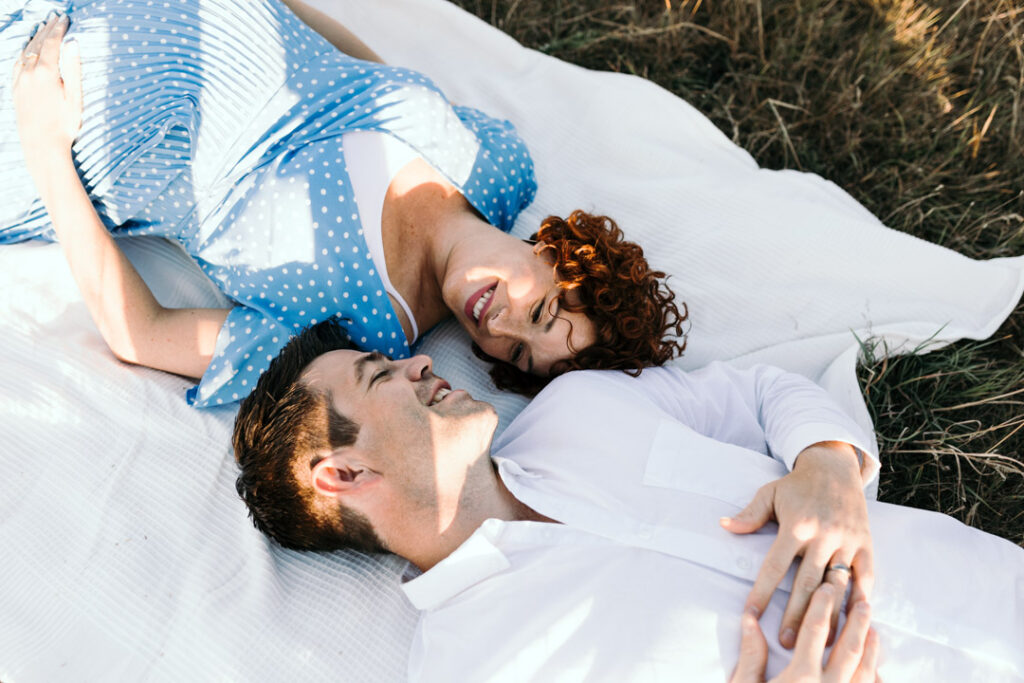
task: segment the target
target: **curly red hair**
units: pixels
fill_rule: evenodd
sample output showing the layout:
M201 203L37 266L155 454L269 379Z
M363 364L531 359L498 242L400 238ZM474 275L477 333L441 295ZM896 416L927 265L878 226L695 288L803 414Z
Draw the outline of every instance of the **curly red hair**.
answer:
M664 282L667 274L651 269L639 245L624 239L622 232L612 218L576 210L564 220L556 215L546 218L531 239L554 251L554 279L562 291L559 305L566 310L583 312L595 324L597 343L576 352L574 356L553 369L552 376L576 369L620 369L636 377L644 367L663 364L683 352L685 346L684 321L688 318L685 302L681 313L674 301L675 295ZM514 366L489 357L476 347L477 356L495 362L490 374L498 388L533 396L551 379L528 374ZM571 290L574 302L570 303L565 295Z

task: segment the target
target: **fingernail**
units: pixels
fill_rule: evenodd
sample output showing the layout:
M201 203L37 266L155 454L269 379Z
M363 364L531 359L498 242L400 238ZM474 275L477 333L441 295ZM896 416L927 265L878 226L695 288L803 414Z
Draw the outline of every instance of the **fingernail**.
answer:
M731 523L732 519L731 517L720 517L719 522L722 525L728 525Z
M784 647L788 648L792 648L795 644L796 636L795 630L791 628L787 628L781 633L780 641Z

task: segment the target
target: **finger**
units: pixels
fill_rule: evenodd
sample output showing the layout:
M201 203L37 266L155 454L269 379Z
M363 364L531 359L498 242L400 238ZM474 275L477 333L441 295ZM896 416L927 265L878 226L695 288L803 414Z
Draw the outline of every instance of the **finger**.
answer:
M14 77L16 81L26 67L34 66L38 59L41 44L45 37L47 28L54 17L36 27L35 32L26 45L21 54L14 64Z
M779 535L773 543L764 560L746 601L746 608L755 608L758 614L762 614L766 608L775 590L787 572L800 549L798 541L790 536Z
M46 34L43 39L40 51L40 63L56 66L59 63L61 43L67 29L69 21L66 14L61 14L50 20L47 25L46 30Z
M40 25L26 46L22 53L23 59L35 59L39 56L43 42L45 39L49 29L56 19L55 14Z
M832 585L836 590L836 594L840 597L834 602L830 623L830 636L827 644L831 644L836 634L839 614L843 603L842 597L846 594L847 587L851 580L852 569L849 563L842 560L838 552L829 561L824 574L824 580Z
M851 608L848 618L838 639L830 654L826 668L825 681L848 681L861 664L865 650L865 642L870 626L870 605L864 601L860 601Z
M794 647L797 634L813 594L823 583L823 578L830 551L823 553L818 545L806 551L795 576L791 593L785 609L780 627L779 640L783 647L788 648ZM841 597L835 601L841 601Z
M820 671L820 664L829 630L829 616L831 612L833 602L837 599L834 588L826 583L816 589L808 607L806 616L800 626L792 658L792 662Z
M881 679L877 674L877 667L880 650L880 641L877 633L873 628L868 631L865 641L864 651L859 665L854 674L850 679L850 683L881 683Z
M741 619L741 633L740 655L729 683L763 683L768 654L767 642L758 624L756 615L749 611L745 611Z
M873 552L870 546L863 548L856 554L851 563L852 575L852 586L848 604L852 605L860 600L869 601L873 591L874 578Z
M774 505L774 487L770 484L760 488L747 506L733 517L721 517L720 524L728 531L738 534L747 534L758 530L774 517L773 509Z

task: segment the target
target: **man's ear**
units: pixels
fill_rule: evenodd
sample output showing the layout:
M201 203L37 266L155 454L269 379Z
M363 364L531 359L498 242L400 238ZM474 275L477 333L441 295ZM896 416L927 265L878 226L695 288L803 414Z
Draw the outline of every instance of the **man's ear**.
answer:
M358 456L358 449L351 447L339 449L325 457L314 465L311 473L312 485L315 491L320 494L336 497L354 492L379 479L380 475L362 464L361 460Z

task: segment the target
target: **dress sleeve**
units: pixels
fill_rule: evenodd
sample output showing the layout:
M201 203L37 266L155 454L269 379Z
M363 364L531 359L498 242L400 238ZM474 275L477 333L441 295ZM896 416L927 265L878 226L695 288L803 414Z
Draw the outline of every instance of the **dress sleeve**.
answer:
M494 118L472 108L455 105L454 110L464 125L474 133L480 142L480 146L473 171L463 187L463 195L491 224L506 232L511 230L517 217L534 199L537 189L533 160L524 142L511 122Z
M233 403L242 400L253 390L259 377L290 339L292 334L278 321L248 307L236 306L229 314L219 333L211 362L199 383L188 391L186 398L191 405L202 408Z

